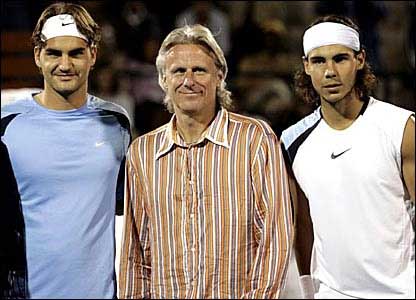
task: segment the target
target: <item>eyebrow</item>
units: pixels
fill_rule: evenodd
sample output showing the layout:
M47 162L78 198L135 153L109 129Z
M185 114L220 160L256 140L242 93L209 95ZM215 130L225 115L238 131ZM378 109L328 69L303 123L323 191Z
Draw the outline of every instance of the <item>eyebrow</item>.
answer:
M340 52L342 53L338 53L332 56L331 59L338 57L348 57L349 55L349 53L347 52ZM321 55L313 55L315 56L311 56L308 58L312 60L315 59L327 59L327 58Z
M335 55L334 54L333 58L340 57L349 57L349 53L339 53Z
M77 47L79 48L75 48L68 51L69 54L72 54L85 51L86 48L84 47ZM45 51L49 53L62 53L63 51L58 49L52 48L46 48Z

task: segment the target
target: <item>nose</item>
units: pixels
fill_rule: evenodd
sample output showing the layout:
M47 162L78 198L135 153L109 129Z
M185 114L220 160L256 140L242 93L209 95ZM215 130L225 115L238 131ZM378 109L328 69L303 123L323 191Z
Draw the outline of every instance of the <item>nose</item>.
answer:
M336 72L335 67L333 63L334 62L329 61L326 65L325 76L327 78L331 78L336 76Z
M59 66L59 69L62 71L66 71L70 70L71 66L71 60L68 55L62 55Z
M192 72L186 72L184 79L183 85L186 87L190 88L195 85L195 84Z

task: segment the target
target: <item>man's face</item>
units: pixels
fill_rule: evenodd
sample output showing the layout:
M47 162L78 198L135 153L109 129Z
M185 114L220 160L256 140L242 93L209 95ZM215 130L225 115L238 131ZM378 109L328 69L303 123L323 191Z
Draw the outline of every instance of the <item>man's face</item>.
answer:
M48 39L44 48L35 48L34 52L36 65L41 69L44 78L45 86L45 91L51 89L63 96L67 97L82 88L86 90L89 71L94 64L96 59L96 48L92 48L88 47L87 42L80 38L69 36L62 36Z
M173 107L176 114L200 115L201 114L214 115L216 104L216 90L219 85L222 78L222 74L215 65L214 60L203 46L191 44L175 45L170 49L166 57L164 84L166 88L166 92L172 101Z
M351 91L355 83L357 71L363 68L365 60L365 55L363 51L356 56L352 49L342 45L330 45L320 47L313 50L309 53L307 60L304 60L304 64L305 72L311 77L312 83L315 89L319 94L323 100L333 103L337 102L345 98Z

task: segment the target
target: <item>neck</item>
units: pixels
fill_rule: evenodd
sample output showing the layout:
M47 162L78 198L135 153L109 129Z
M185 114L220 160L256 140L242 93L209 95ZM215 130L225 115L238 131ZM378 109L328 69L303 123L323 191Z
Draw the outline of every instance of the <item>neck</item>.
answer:
M177 120L176 124L178 132L187 144L191 144L197 142L208 127L211 122L215 116L215 114L212 116L204 116L199 118L194 116L185 115L181 114L182 115L176 115L176 120Z
M335 129L340 130L344 129L350 126L355 120L358 116L364 104L363 100L360 100L356 92L354 90L341 100L334 103L329 102L322 98L321 99L321 105L323 118L327 122L329 126Z
M63 95L59 93L55 90L49 87L45 83L45 90L39 94L35 96L35 100L41 105L49 109L58 110L68 110L75 109L79 108L84 105L87 100L87 84L84 85L74 92L68 95Z

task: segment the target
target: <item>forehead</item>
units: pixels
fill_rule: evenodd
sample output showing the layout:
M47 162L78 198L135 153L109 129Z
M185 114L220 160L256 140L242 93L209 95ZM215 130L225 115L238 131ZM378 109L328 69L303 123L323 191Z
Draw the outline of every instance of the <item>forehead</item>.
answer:
M338 44L333 44L335 45L328 45L319 47L314 49L309 52L308 56L309 58L316 57L330 57L341 54L354 54L354 50L346 46Z
M84 40L80 38L71 36L59 36L50 39L46 41L46 43L44 47L44 49L53 49L63 51L69 51L76 48L87 48L88 46L87 42Z
M209 63L210 62L214 63L214 59L209 52L204 46L195 44L180 44L172 47L168 52L166 56L166 64L180 63L203 62Z

